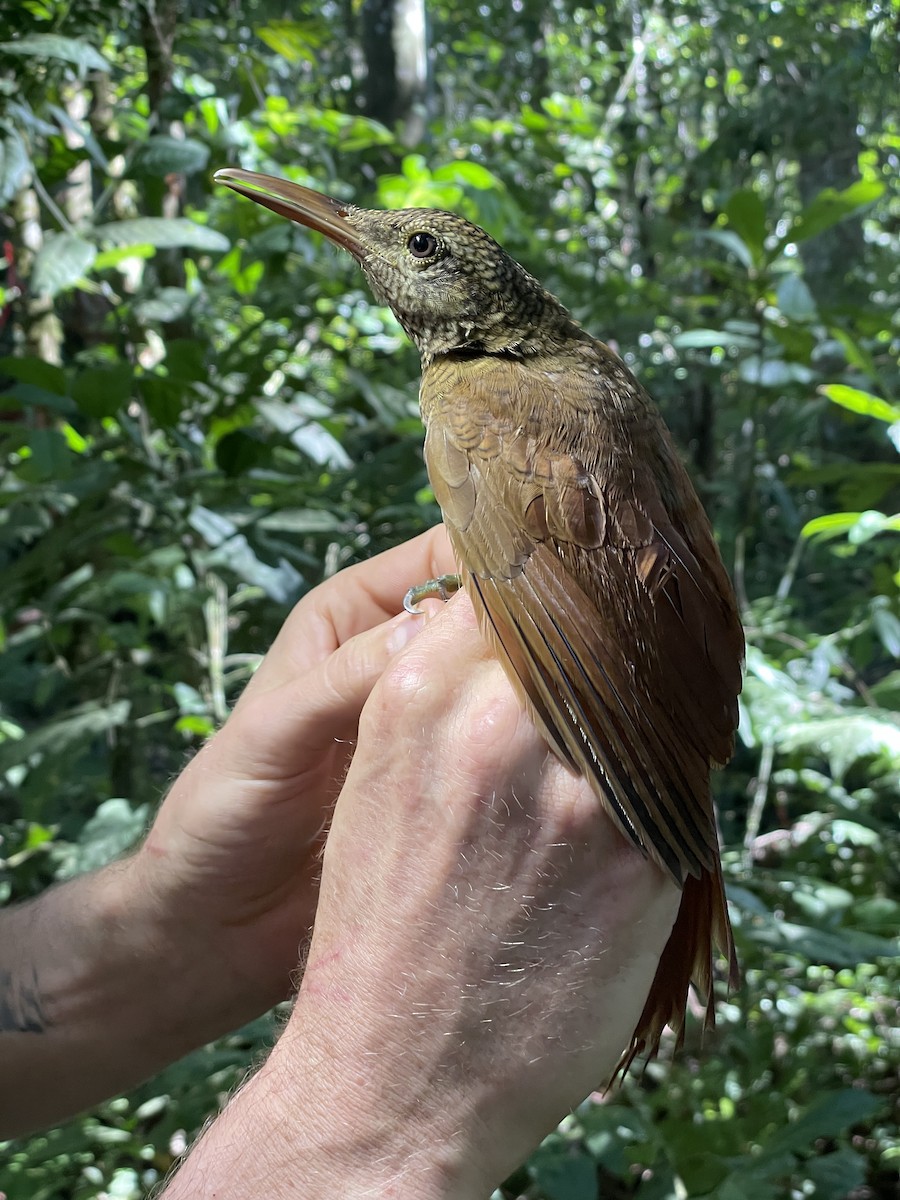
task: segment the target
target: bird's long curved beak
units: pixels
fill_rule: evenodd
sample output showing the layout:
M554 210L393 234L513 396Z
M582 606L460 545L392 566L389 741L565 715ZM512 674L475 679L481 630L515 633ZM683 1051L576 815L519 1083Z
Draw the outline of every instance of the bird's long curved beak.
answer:
M230 188L278 214L321 233L353 255L358 261L365 255L365 248L353 226L346 220L351 207L342 202L284 179L235 168L219 169L214 176L214 181Z

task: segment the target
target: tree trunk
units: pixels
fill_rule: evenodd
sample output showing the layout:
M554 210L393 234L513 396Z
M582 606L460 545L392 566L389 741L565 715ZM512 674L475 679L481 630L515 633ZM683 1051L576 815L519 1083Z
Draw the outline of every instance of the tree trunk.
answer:
M390 127L399 126L399 137L405 145L412 146L422 141L426 131L430 79L426 12L424 0L365 0L362 9L362 44L367 70L363 89L364 113Z
M144 0L141 9L141 36L146 59L147 77L146 89L151 117L151 130L158 134L172 133L172 124L165 118L165 100L171 86L174 42L180 10L178 0ZM154 186L149 181L145 188L146 207L150 215L174 218L181 215L185 180L182 174L172 173ZM157 251L154 262L161 287L184 288L186 280L183 253L179 248ZM191 319L186 316L162 324L166 339L190 338L193 332Z
M62 361L63 328L54 310L53 300L48 297L32 295L26 290L23 300L16 305L24 343L24 354L37 357L48 363L60 365ZM16 233L18 275L27 283L35 257L42 247L44 242L39 200L35 190L29 185L22 189L13 200L12 210Z

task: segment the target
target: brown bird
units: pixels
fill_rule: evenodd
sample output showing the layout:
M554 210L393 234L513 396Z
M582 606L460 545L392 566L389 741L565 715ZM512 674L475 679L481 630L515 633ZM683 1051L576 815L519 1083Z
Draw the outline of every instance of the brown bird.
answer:
M644 390L616 354L577 325L562 305L481 229L458 216L433 209L372 212L270 176L227 168L215 180L292 220L324 234L356 258L378 299L388 304L421 353L420 399L429 477L480 624L539 730L562 760L588 779L620 829L682 887L680 911L622 1066L624 1070L640 1051L656 1052L666 1023L683 1039L688 986L692 980L706 1003L706 1025L714 1024L713 947L727 958L729 985L737 986L739 976L724 892L709 771L732 756L744 642L734 596L707 518L662 418Z

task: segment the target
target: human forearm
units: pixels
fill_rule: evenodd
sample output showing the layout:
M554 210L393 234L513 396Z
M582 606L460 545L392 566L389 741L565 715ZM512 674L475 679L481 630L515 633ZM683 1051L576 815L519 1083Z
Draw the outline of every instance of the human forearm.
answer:
M290 1046L284 1037L260 1071L235 1095L168 1184L160 1200L190 1200L203 1195L226 1200L383 1200L485 1200L492 1189L465 1132L451 1124L457 1113L443 1112L436 1104L411 1105L409 1096L399 1101L406 1083L417 1097L421 1092L422 1074L381 1057L383 1072L371 1070L371 1062L323 1058L317 1041L300 1036ZM391 1096L379 1086L390 1081Z
M176 941L159 921L140 879L140 862L135 857L51 889L35 900L0 912L0 1137L16 1136L63 1119L142 1080L187 1051L241 1021L228 986L212 987L207 982L215 963L204 973L198 960L203 948L186 936ZM204 987L202 1000L193 992Z

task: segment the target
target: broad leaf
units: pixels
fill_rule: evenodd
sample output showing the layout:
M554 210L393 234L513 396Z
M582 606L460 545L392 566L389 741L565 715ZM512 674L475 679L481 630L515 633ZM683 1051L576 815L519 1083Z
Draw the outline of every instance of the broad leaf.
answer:
M31 167L29 155L24 141L17 129L0 121L0 204L4 205L8 203L24 184Z
M227 238L217 231L184 218L167 218L141 217L102 225L92 231L93 236L102 242L115 246L127 246L150 245L160 248L186 248L212 252L224 252L231 246Z
M786 725L781 732L780 747L785 750L807 747L828 758L834 778L841 779L850 766L862 758L875 758L895 770L900 769L900 719L894 718L891 713L871 709L864 711L849 711L830 719L804 721Z
M754 263L758 264L762 262L764 255L764 242L766 234L766 220L765 209L759 196L753 191L746 189L734 193L726 205L725 212L731 227L751 252Z
M835 1137L850 1127L871 1117L883 1107L883 1102L864 1089L846 1089L823 1093L799 1118L774 1134L763 1147L765 1154L776 1156L785 1152L796 1153L806 1151L816 1139Z
M62 368L32 356L8 357L0 358L0 375L6 375L25 383L34 385L59 395L66 395L66 383L65 374Z
M674 336L672 342L676 349L728 347L739 349L756 349L759 344L759 339L742 333L707 329L686 330Z
M38 57L55 59L68 62L84 70L96 70L107 72L111 69L106 59L91 45L83 41L54 34L33 34L16 40L0 43L0 52L28 57Z
M805 240L822 232L843 220L856 214L876 201L883 195L885 188L883 183L860 180L842 191L827 188L820 192L800 214L781 241L780 246Z
M738 370L740 378L749 384L763 387L780 388L795 383L809 383L813 377L811 369L803 364L779 359L762 359L756 354L741 360Z
M53 481L67 478L71 471L71 452L63 434L55 429L36 429L29 432L28 443L31 453L20 468L19 475L32 481Z
M171 173L189 174L204 170L208 163L210 154L209 147L194 138L177 139L169 136L157 135L149 138L141 147L135 156L132 167L132 173L138 175L164 176Z
M99 868L122 856L146 832L148 807L143 805L135 809L125 799L111 798L102 802L92 817L85 823L76 845L63 858L58 875L63 878Z
M18 741L0 744L0 773L15 765L25 763L34 756L40 756L46 753L61 754L68 748L83 746L86 740L122 725L127 719L130 709L130 701L119 700L109 704L92 701L69 711L59 718L45 721Z
M868 541L877 534L889 532L900 532L900 515L888 516L876 510L869 510L862 512L844 512L824 515L807 522L801 530L801 536L808 538L815 537L826 539L846 535L851 544L858 545Z
M828 384L819 388L820 393L826 396L834 403L850 411L875 418L891 424L900 420L900 405L890 403L870 393L843 384Z
M700 238L717 242L728 250L749 270L755 265L753 253L748 245L733 229L710 229L697 232Z
M810 321L816 314L816 305L807 285L799 275L792 274L784 276L777 289L777 299L778 307L785 316L794 321Z
M843 1148L833 1152L810 1160L805 1167L807 1177L814 1184L813 1200L843 1200L859 1191L866 1180L867 1172L866 1158L848 1148Z
M52 297L72 287L85 276L95 261L97 254L96 245L74 234L64 233L49 236L35 258L31 279L31 286L36 294Z
M293 63L304 61L312 63L316 61L316 52L322 43L326 34L321 23L313 21L300 22L285 19L271 21L267 25L256 28L255 33L264 43L287 61Z
M547 1147L537 1152L532 1160L532 1171L542 1193L550 1200L597 1200L598 1195L597 1172L594 1162L588 1155L575 1149Z
M133 376L132 368L128 362L120 362L107 367L96 367L83 369L75 377L72 387L72 395L82 413L97 417L113 416L131 397Z

